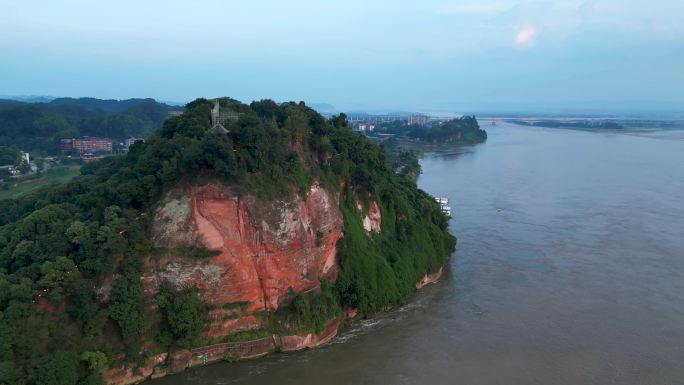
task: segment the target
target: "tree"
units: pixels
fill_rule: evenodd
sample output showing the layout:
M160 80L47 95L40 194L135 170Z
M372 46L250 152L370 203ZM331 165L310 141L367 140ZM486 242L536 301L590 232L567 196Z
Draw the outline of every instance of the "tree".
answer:
M22 160L20 164L17 166L17 170L22 174L26 174L30 172L31 171L30 164L24 160Z
M126 347L129 358L135 358L139 352L139 348L143 335L150 329L150 321L147 315L142 311L144 288L140 277L142 273L142 267L139 261L131 259L127 259L122 262L121 272L118 279L114 282L112 287L111 302L109 309L109 316L119 325L124 343Z
M0 180L3 180L8 178L12 175L11 174L7 168L4 168L0 169Z
M38 282L42 287L48 291L48 295L55 301L60 301L63 297L64 289L73 283L79 276L79 271L72 260L64 256L59 256L53 261L46 261L41 266L42 277Z
M92 373L97 374L104 374L108 368L108 361L107 357L103 352L97 351L85 351L79 356L80 360L86 362L88 366Z
M36 161L35 161L38 173L41 173L43 170L45 166L45 160L42 158L37 158Z
M198 293L196 289L188 289L181 291L177 291L170 283L166 282L161 285L157 300L157 304L164 315L170 331L176 341L180 346L189 347L192 341L199 336L202 331L206 329L208 318L208 308L199 298Z
M78 365L79 361L76 354L69 352L59 351L49 356L34 360L28 371L28 380L37 385L75 385L78 381L79 377L78 372Z
M66 234L69 239L69 241L77 245L82 243L87 240L90 236L90 231L88 227L84 223L80 221L74 221L66 231Z
M0 146L0 166L5 165L11 165L15 164L16 159L19 157L18 151L14 149L8 147L2 146Z
M337 128L342 128L347 127L348 123L347 122L347 115L343 113L338 114L340 115L334 116L332 117L331 121L334 127Z

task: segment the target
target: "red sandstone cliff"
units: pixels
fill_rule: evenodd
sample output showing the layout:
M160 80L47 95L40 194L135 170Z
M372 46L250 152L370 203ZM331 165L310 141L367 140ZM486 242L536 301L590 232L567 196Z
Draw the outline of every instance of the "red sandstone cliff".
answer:
M197 287L203 301L214 305L210 315L212 320L205 337L220 337L242 330L256 329L263 326L259 312L276 309L289 300L290 290L295 293L319 289L321 278L335 279L337 274L336 243L342 235L343 223L338 197L317 185L312 186L305 199L293 194L289 199L267 202L251 196L236 197L226 188L215 183L170 191L155 212L152 238L155 246L169 250L162 255L150 256L146 261L143 277L148 304L155 306L155 297L161 283L167 281L179 288ZM335 337L342 321L356 316L356 309L348 309L345 313L328 324L322 333L299 335L272 335L253 341L219 343L190 350L179 350L154 356L146 367L128 366L110 369L103 377L108 385L127 385L181 371L188 367L205 364L226 358L241 359L258 357L278 350L287 351L311 348L327 343ZM362 220L364 229L368 232L381 232L382 218L377 202L372 202ZM186 256L191 248L212 249L217 255L210 257ZM439 279L442 273L442 269L426 276L415 287L420 288ZM364 210L360 202L357 209Z
M167 280L179 288L194 286L201 289L202 300L216 306L211 314L212 322L207 337L223 336L239 330L252 329L261 327L261 319L254 314L264 310L275 310L287 299L288 291L300 292L318 289L320 277L335 278L337 267L335 257L336 243L342 233L343 223L337 197L318 185L312 186L305 199L295 195L286 200L265 202L251 196L237 197L219 185L209 184L170 192L155 213L153 239L156 246L171 248L201 247L221 252L217 256L205 258L190 258L170 252L166 256L150 258L147 262L144 277L147 297L152 299L161 283Z
M335 279L338 272L336 245L343 232L343 219L339 207L339 197L314 184L305 198L293 194L288 200L264 201L251 196L236 196L219 184L207 184L177 189L169 192L154 213L152 239L156 247L165 248L167 252L149 257L145 262L143 277L147 302L154 308L156 295L161 284L167 280L178 288L197 287L203 301L212 305L210 328L204 337L222 337L238 331L261 328L263 320L259 313L265 310L271 311L288 302L290 294L320 289L320 278ZM323 333L300 335L273 335L254 341L219 343L190 350L180 350L155 356L148 366L112 368L104 376L107 385L126 385L180 371L190 366L201 365L227 357L238 359L257 357L278 350L288 351L315 347L328 342L335 337L342 320L356 316L355 309L348 309L345 314L328 324ZM382 220L379 206L373 201L362 221L366 232L380 232ZM216 256L202 257L188 255L193 247L215 251ZM100 294L105 297L108 291L106 286Z

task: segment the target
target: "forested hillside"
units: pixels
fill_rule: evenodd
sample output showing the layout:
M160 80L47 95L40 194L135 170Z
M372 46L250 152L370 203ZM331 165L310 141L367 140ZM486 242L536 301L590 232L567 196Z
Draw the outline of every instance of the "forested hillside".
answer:
M231 188L237 194L251 194L268 201L292 194L306 195L314 182L338 194L344 220L344 235L338 243L339 276L335 282L324 282L320 294L297 295L290 305L268 315L273 329L320 330L323 322L349 306L366 315L404 302L422 276L441 268L455 248L455 238L447 232L448 221L432 197L417 188L412 179L395 174L388 165L383 148L351 130L343 114L327 120L302 103L282 103L264 100L247 105L228 98L220 100L222 109L233 112L237 118L226 122L227 135L211 129L210 102L201 98L187 105L184 115L170 118L144 143L135 143L128 154L84 165L81 176L60 187L35 193L19 199L0 201L0 384L99 384L106 369L128 362L143 363L152 353L201 344L200 335L206 328L208 306L200 301L195 287L179 292L165 285L156 299L157 310L144 304L144 288L141 279L144 257L159 252L150 241L151 213L165 192L175 186L213 180ZM363 228L362 217L372 201L378 204L382 213L382 232L368 234ZM51 107L22 106L5 109L33 121L52 120ZM188 258L205 258L206 250L186 250ZM155 110L159 107L151 103L126 107L124 111L139 108ZM55 125L68 124L69 118L56 118ZM101 295L101 287L111 288L108 296ZM26 108L43 117L33 119Z
M93 136L121 140L131 137L146 137L159 127L168 116L170 111L180 109L156 101L152 99L104 100L89 98L59 98L47 103L26 103L9 100L0 100L0 145L31 152L37 152L46 155L53 155L59 153L59 139L64 138L76 138L82 136Z

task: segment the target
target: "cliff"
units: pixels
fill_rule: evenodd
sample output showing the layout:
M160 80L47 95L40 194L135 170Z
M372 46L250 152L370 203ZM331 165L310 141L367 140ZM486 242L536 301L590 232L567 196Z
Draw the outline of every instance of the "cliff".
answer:
M202 301L211 305L209 326L203 337L215 340L241 331L260 330L268 326L262 313L276 311L280 306L291 302L293 294L319 291L322 279L334 281L339 270L336 253L337 243L343 233L343 219L338 195L314 183L304 198L294 193L289 199L268 201L252 196L235 196L229 188L216 182L170 190L153 212L152 237L155 246L168 251L162 255L146 258L142 279L145 284L145 297L151 308L156 306L156 296L162 283L169 282L179 289L198 288ZM292 351L316 347L333 340L345 319L356 317L356 309L351 309L327 324L321 333L275 334L248 341L220 342L199 347L155 355L146 366L130 365L109 370L104 377L108 385L125 385L178 372L190 367L225 359L246 359L259 357L277 351ZM363 218L363 225L367 232L381 232L382 215L376 202L371 202L368 212ZM191 258L173 251L200 248L215 251L215 255L204 258ZM356 204L359 211L363 210L362 204Z
M195 247L218 251L218 255L207 258L190 258L172 253L147 259L144 271L145 295L152 305L160 283L169 282L179 289L190 287L198 288L202 300L211 305L211 326L206 333L206 337L220 337L242 330L257 329L263 326L263 319L254 315L266 311L275 311L284 303L292 299L288 292L300 293L320 289L320 279L334 280L338 270L336 259L336 244L342 233L343 225L338 196L317 185L312 185L305 198L295 194L288 199L268 202L250 196L236 197L226 188L216 184L204 184L169 192L154 213L153 236L155 246L171 249Z

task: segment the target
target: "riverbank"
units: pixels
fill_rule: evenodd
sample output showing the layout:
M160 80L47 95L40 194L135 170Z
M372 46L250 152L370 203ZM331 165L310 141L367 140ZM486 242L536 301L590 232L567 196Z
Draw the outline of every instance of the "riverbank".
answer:
M356 309L347 309L344 313L326 325L322 333L310 333L302 335L287 335L283 336L275 334L258 340L220 343L191 349L183 349L168 353L161 353L149 358L149 364L143 367L134 366L110 369L102 376L107 385L132 385L148 380L161 378L170 375L180 373L189 368L205 365L222 361L239 361L255 359L277 352L290 352L316 348L331 342L338 334L344 325L358 316ZM437 271L424 276L415 286L418 291L428 285L438 282L444 271L443 267Z
M111 369L102 377L107 385L132 385L146 380L160 378L172 374L179 373L189 368L221 361L232 361L254 359L279 351L288 352L314 348L326 344L335 338L345 320L353 318L357 312L349 311L329 323L321 334L311 333L303 335L293 335L281 336L276 334L257 340L237 342L229 342L210 345L188 350L184 349L172 352L170 358L168 353L163 353L150 357L148 366L142 367L127 367Z

